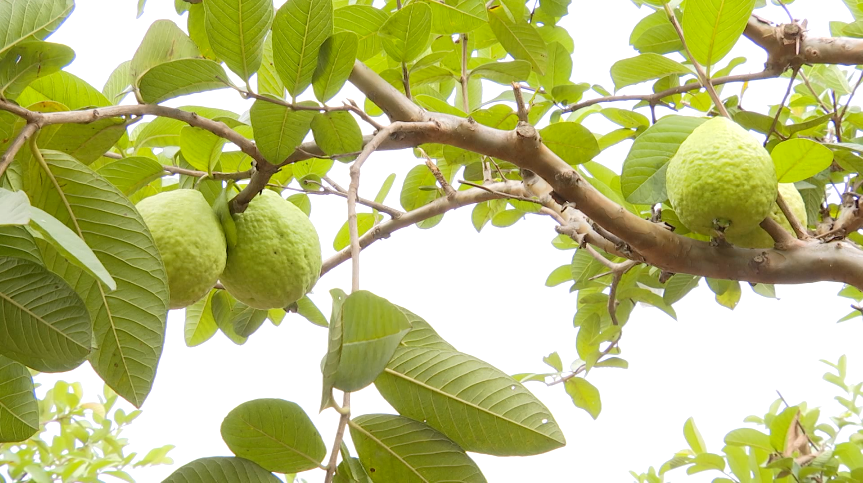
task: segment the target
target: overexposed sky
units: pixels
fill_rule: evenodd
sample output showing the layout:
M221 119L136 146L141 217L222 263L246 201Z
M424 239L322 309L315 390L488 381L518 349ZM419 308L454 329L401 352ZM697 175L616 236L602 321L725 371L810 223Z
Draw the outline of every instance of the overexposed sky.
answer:
M677 322L655 308L637 307L625 329L621 345L629 370L605 369L592 372L589 378L601 391L603 410L597 422L573 405L561 386L526 384L550 409L567 438L568 446L540 456L510 458L472 455L490 482L632 481L627 471L657 467L685 446L681 426L692 415L711 450L719 453L725 433L742 425L744 416L764 413L779 389L791 405L804 400L835 412L832 387L819 379L827 367L817 361L848 355L851 376L863 377L863 356L856 350L863 337L860 319L838 325L834 322L849 311L847 300L835 297L839 284L777 287L781 301L763 299L743 285L744 297L734 312L717 305L704 284L677 305ZM361 253L361 286L419 314L456 347L511 373L546 371L541 357L557 350L567 366L576 356L572 323L576 298L565 285L547 289L543 282L555 267L569 262L572 252L560 252L549 244L555 234L551 219L533 216L505 230L488 226L478 235L470 224L470 207L447 214L434 230L404 229ZM176 466L132 472L139 482L159 481L181 465L200 457L231 454L218 433L222 419L232 408L249 399L275 397L295 401L306 410L330 446L338 417L332 409L318 415L321 378L318 364L326 350L326 330L290 314L279 328L266 323L244 346L236 346L220 334L201 346L189 349L183 344L183 311L169 314L166 343L153 390L143 407L144 413L125 434L137 451L171 443ZM131 58L149 24L160 18L172 19L185 29L185 17L177 18L170 0L149 0L144 16L136 21L134 0L78 0L75 12L50 40L71 46L78 56L67 69L100 89L116 65ZM637 54L627 45L631 28L648 12L627 0L573 1L565 25L576 42L572 80L612 86L608 71L614 61ZM397 173L397 181L386 202L397 207L399 189L408 170L419 163L409 151L375 153L364 168L360 196L372 198L388 174ZM344 199L313 196L312 220L319 231L325 258L333 253L332 240L347 216ZM841 0L799 0L790 7L797 18L807 18L812 33L826 36L828 20L852 20ZM328 316L330 288L350 289L350 264L343 264L320 280L311 297ZM168 105L211 105L243 112L250 105L228 90L169 101ZM55 379L84 382L88 400L101 393L101 383L87 364L70 373L40 376L37 380L49 387ZM769 81L749 86L747 108L780 102L785 81ZM372 386L352 396L353 413L393 412ZM736 73L761 70L763 51L743 39L725 61L742 54L751 60ZM627 141L603 152L596 160L618 171L631 142ZM720 475L710 472L688 478L678 469L665 480L708 481ZM785 21L785 13L773 6L758 13L772 20ZM596 115L587 124L598 133L614 128ZM346 186L348 171L339 165L332 177ZM349 86L333 100L363 97ZM311 482L323 481L323 471L315 470L301 475ZM628 87L623 93L648 92L651 84ZM730 85L724 93L739 92L740 85Z

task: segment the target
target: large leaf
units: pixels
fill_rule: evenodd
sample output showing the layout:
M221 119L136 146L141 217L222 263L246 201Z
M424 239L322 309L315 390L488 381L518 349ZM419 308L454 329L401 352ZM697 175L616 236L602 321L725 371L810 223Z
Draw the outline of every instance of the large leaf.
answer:
M273 24L273 46L275 67L289 94L294 98L304 91L310 84L317 65L319 49L326 39L333 33L333 11L332 0L292 0L285 3L277 12Z
M456 444L434 429L421 422L403 417L383 414L371 414L358 417L349 422L350 432L360 460L369 475L373 475L375 482L424 483L449 482L478 483L487 481L472 459Z
M117 290L108 293L102 285L53 251L45 255L46 266L66 279L85 301L93 319L95 344L90 360L97 373L120 395L138 407L142 404L152 385L163 342L168 301L167 277L153 239L140 216L128 200L119 190L93 171L67 155L52 151L42 151L52 176L29 177L31 183L24 188L32 196L31 202L63 222L84 239L117 282Z
M358 43L358 37L354 32L344 31L333 35L322 44L319 53L318 63L312 79L314 95L320 102L325 103L333 97L340 91L351 72L356 58Z
M540 131L541 139L546 146L570 165L575 165L587 162L600 153L599 146L595 137L590 131L579 123L571 122L558 122L547 126Z
M396 352L386 369L375 382L376 387L388 402L402 415L427 422L431 426L441 431L466 450L496 455L531 455L545 452L565 445L564 437L553 417L546 407L517 381L485 362L460 352L423 347L409 347L401 346Z
M284 473L294 473L316 468L326 456L326 447L321 436L308 416L298 404L280 399L257 399L240 404L228 414L221 425L221 434L227 445L236 455L254 462L269 471Z
M19 191L15 192L0 188L0 226L9 225L26 225L30 219L30 203L26 193Z
M282 483L282 480L249 460L233 457L209 457L196 460L181 467L166 478L162 483Z
M169 20L158 20L151 24L134 55L130 64L130 73L133 80L133 85L137 87L139 78L148 70L160 64L177 59L200 57L200 51L191 39L173 22Z
M128 196L136 192L156 179L160 178L166 174L161 164L157 161L151 158L140 156L131 156L113 162L100 167L95 171L119 189L124 195Z
M256 100L250 111L251 122L257 146L266 159L277 164L281 162L293 153L296 147L301 144L309 130L312 119L315 115L316 111L294 111L284 106L261 100Z
M652 53L646 53L638 56L617 61L612 66L610 71L612 79L615 85L615 90L650 80L662 78L674 74L682 74L693 73L690 69L682 64L663 56Z
M448 350L455 351L456 349L442 338L426 321L403 307L399 307L405 314L412 327L408 333L402 340L400 344L404 346L417 347L424 347L442 350Z
M39 41L29 41L16 44L0 61L0 96L10 99L15 99L34 79L55 73L71 62L74 57L74 51L65 45Z
M147 103L159 103L168 99L194 93L224 88L228 87L226 73L220 64L211 60L190 58L174 60L160 64L148 70L139 80L138 85L143 101Z
M3 276L0 280L0 353L41 372L61 372L70 370L81 364L90 353L91 335L90 316L82 299L72 288L57 275L30 261L17 258L0 257L0 272Z
M432 33L436 34L447 35L470 32L482 26L488 22L488 16L485 4L482 0L463 0L456 5L447 3L431 0L427 3L431 7L432 17Z
M74 0L7 0L0 3L0 57L21 41L36 39L40 40L49 36L62 24L72 11L74 7Z
M48 213L38 208L32 206L29 208L30 214L30 225L40 233L66 259L103 283L111 290L116 290L116 282L90 248L75 232Z
M25 366L6 357L0 355L0 407L0 443L24 441L37 432L39 428L39 409L35 394L35 389L30 372Z
M791 183L802 181L815 175L828 168L833 160L833 151L817 142L808 139L798 138L784 141L775 146L771 154L775 166L778 182L783 183Z
M347 31L354 32L358 37L358 46L356 55L359 60L364 61L378 54L382 47L380 37L378 33L381 26L386 22L389 17L385 11L369 5L350 5L337 9L334 13L334 31Z
M401 340L410 329L410 324L402 311L390 302L367 291L360 290L352 293L345 301L341 311L342 323L342 347L338 368L333 379L334 387L344 391L357 391L372 383L387 365Z
M196 346L210 339L218 330L218 326L214 318L212 310L212 301L214 293L217 289L212 289L209 294L185 309L184 339L187 346L192 347Z
M384 49L391 58L398 62L409 62L415 59L425 51L431 41L432 10L427 3L419 3L415 2L398 11L383 24L380 29Z
M746 26L755 5L756 0L692 0L687 2L682 27L687 46L695 61L709 68L723 58L732 48L737 41Z
M514 58L530 62L537 74L544 75L547 64L548 56L546 44L535 27L531 24L523 22L514 22L507 17L502 8L496 8L489 16L489 24L495 36L508 53Z
M246 82L259 69L262 59L264 39L269 30L273 15L273 5L271 0L207 0L204 4L206 15L205 25L210 46L215 54L236 74Z
M665 180L667 164L677 151L680 145L694 129L707 119L683 116L665 116L636 138L624 162L621 175L621 191L630 203L651 204L667 200Z
M43 265L41 254L35 240L28 230L23 226L0 226L0 257L9 257L20 258L31 261L40 265Z

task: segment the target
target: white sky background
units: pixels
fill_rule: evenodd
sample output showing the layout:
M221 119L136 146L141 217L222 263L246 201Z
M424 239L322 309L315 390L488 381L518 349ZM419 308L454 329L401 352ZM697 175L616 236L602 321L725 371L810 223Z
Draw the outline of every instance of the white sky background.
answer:
M490 482L547 481L631 481L628 470L645 471L650 464L657 467L686 445L681 430L686 419L693 415L710 451L720 452L725 433L742 425L744 416L764 413L779 389L791 405L808 398L810 405L825 407L827 415L836 414L835 390L820 378L827 367L817 361L848 355L852 382L862 375L863 357L858 354L863 328L859 320L836 325L835 321L850 311L847 300L835 297L839 284L777 287L781 301L762 299L743 284L743 298L735 312L717 305L704 283L676 306L678 322L654 308L638 307L626 327L621 345L629 370L600 369L588 376L601 392L603 409L597 422L573 405L561 386L526 384L550 409L569 442L565 448L534 457L502 458L472 454ZM553 221L545 217L530 217L505 230L488 226L478 235L470 224L470 207L446 214L443 222L432 230L405 229L361 252L361 286L421 315L451 344L510 373L547 371L540 358L558 350L566 366L575 358L573 318L576 296L565 285L547 289L543 283L553 268L569 262L572 254L552 248ZM308 413L330 446L338 417L332 409L318 415L321 379L319 365L326 348L326 330L290 314L279 328L267 323L242 346L236 346L220 333L200 347L188 348L183 343L183 311L173 311L169 316L166 342L154 388L143 407L144 413L124 434L138 452L169 443L178 447L170 453L177 465L132 472L139 482L158 482L182 464L204 456L231 455L219 434L220 422L231 409L247 400L271 396L298 402ZM144 17L136 20L134 0L78 0L75 12L50 40L71 46L78 56L67 69L100 89L117 64L131 58L149 25L158 18L172 19L185 29L186 19L176 17L171 0L149 0ZM614 61L636 54L627 43L633 25L649 12L626 0L574 1L564 22L576 43L573 80L613 87L608 71ZM386 202L398 207L398 193L407 171L419 162L408 151L375 153L362 171L361 196L372 198L388 174L395 171L399 176ZM332 240L346 217L346 201L335 197L313 197L312 220L319 231L325 258L333 253ZM790 7L797 18L808 18L811 33L826 36L828 20L852 21L841 0L799 0ZM88 401L101 393L101 382L87 364L70 373L38 376L40 396L57 379L83 382ZM325 276L310 296L328 316L331 287L350 288L350 263L345 263ZM169 105L210 105L244 112L250 105L228 90L171 101ZM780 102L786 81L763 81L751 86L744 99L749 110ZM352 396L353 413L394 412L372 386ZM751 60L734 72L760 71L764 52L744 39L720 65L741 54ZM618 171L631 143L627 141L603 152L596 160ZM707 481L720 475L714 471L691 477L676 469L666 480ZM599 133L614 129L600 116L591 116L587 126ZM788 20L781 10L771 6L758 14L776 21ZM334 100L363 97L349 85ZM346 186L348 171L339 165L332 176ZM301 475L311 482L323 481L323 471L315 470ZM624 89L624 93L650 92L650 83ZM740 84L726 86L725 95L739 92Z

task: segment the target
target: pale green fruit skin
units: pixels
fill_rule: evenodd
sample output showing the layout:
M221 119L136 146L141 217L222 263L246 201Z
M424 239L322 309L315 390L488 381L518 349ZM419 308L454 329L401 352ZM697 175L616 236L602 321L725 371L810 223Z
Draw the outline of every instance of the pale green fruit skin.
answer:
M693 131L669 162L666 175L666 185L668 196L681 222L693 232L710 236L714 235L714 219L726 220L730 224L724 232L727 237L746 233L755 229L769 214L777 195L777 180L773 162L770 155L755 138L735 123L723 117L718 117L707 121Z
M804 227L808 224L806 208L803 198L792 183L783 183L778 186L778 190L788 205L791 210ZM745 248L770 248L774 246L774 241L766 231L759 227L754 230L745 234L727 238L727 241L737 246ZM793 233L791 226L779 207L775 202L769 216L789 232Z
M262 194L254 198L243 213L233 215L237 233L237 245L228 249L227 263L220 280L230 294L242 303L257 309L283 308L297 301L310 291L319 277L322 263L320 242L316 230L306 215L300 209L271 190L264 190Z
M222 227L210 206L199 191L190 189L179 189L151 196L139 202L136 207L152 234L166 269L170 293L169 309L174 309L186 307L201 299L214 286L226 264L226 241Z

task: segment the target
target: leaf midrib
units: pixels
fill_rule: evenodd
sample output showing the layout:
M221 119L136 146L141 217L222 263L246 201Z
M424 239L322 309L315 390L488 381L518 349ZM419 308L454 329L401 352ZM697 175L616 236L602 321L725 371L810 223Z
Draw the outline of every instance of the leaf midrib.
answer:
M240 416L240 420L245 423L248 427L263 436L264 436L272 441L277 443L281 446L303 457L316 466L317 466L321 463L310 456L286 444L267 433L255 426L243 416Z
M83 348L89 349L89 348L77 342L73 339L65 334L43 318L34 313L27 308L8 296L4 293L0 291L0 297L18 308L46 326L55 332L63 336L63 338Z
M364 435L383 448L424 482L429 483L431 482L422 476L417 470L398 454L391 450L390 446L385 445L383 441L377 438L353 421L349 419L348 424L354 429L356 429L364 434Z

